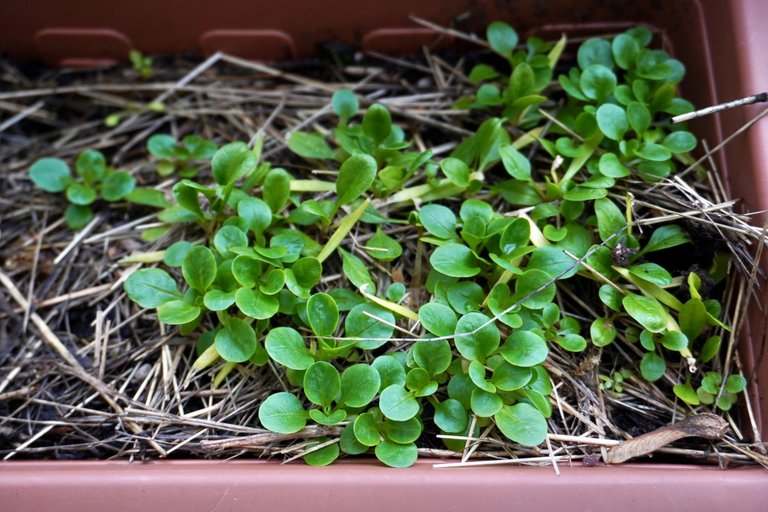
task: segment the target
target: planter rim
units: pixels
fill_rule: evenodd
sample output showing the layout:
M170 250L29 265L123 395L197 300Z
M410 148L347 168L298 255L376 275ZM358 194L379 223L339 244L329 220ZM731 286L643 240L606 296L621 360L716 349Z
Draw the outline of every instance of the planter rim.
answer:
M733 496L739 496L738 508L742 511L763 511L768 500L768 470L754 467L722 470L714 466L704 466L632 464L610 467L559 466L560 476L556 476L552 467L527 467L493 466L441 469L431 467L437 460L421 460L409 469L392 469L368 460L346 461L322 468L257 460L217 461L178 460L147 463L116 461L13 461L0 464L0 501L7 512L26 510L80 510L85 512L108 509L112 512L132 510L183 510L191 512L253 510L254 503L267 510L304 511L310 503L314 511L338 510L429 510L438 507L456 509L509 510L510 506L524 506L537 510L549 510L566 505L575 510L611 511L684 510L722 510L733 506Z

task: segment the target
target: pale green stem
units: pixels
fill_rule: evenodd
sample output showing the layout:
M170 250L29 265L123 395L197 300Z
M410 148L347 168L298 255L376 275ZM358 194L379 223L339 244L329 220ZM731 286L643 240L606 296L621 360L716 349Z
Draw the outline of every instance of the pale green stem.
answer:
M195 361L192 366L197 370L203 370L213 364L219 360L220 356L216 349L215 344L213 344L205 350Z
M336 230L318 255L317 258L321 263L331 255L338 247L354 226L362 216L365 211L370 204L370 200L366 199L348 216L342 220Z
M334 192L336 189L336 185L334 182L319 180L292 180L290 183L290 188L291 192Z
M236 363L226 362L219 370L214 378L212 385L214 389L218 388L218 387L231 372L236 366Z
M121 259L118 263L123 265L139 263L154 263L159 262L163 260L165 254L165 250L161 251L143 252L135 253Z

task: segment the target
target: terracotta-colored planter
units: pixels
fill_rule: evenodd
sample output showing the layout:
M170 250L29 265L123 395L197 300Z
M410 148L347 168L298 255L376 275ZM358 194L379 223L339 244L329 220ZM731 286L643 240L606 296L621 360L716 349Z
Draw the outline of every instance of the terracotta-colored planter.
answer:
M509 21L525 33L544 35L604 33L642 22L661 29L674 54L688 65L688 78L683 82L684 95L700 106L757 93L768 88L768 66L764 65L764 50L768 45L768 4L760 0L687 0L660 2L636 2L589 0L472 2L467 0L445 0L426 2L379 2L364 6L350 0L327 1L301 0L280 5L264 1L220 0L215 3L138 1L106 4L92 0L61 1L0 2L0 51L59 64L81 64L122 59L133 46L147 53L227 51L251 58L288 58L308 55L319 41L339 40L365 48L407 50L432 40L434 35L408 21L409 13L444 24L466 11L467 28L478 29L494 18ZM88 510L249 510L265 508L279 510L409 510L452 509L504 510L526 507L549 510L565 507L575 510L768 510L768 472L760 468L724 470L712 467L651 465L563 468L558 478L551 468L514 468L507 466L434 470L426 460L407 470L387 469L373 462L343 462L321 469L292 463L214 462L155 462L147 464L118 462L14 462L0 464L0 507L1 511ZM733 196L743 198L745 210L768 210L768 124L763 120L728 145L718 161ZM768 432L768 358L760 357L766 347L766 315L755 305L742 335L741 355L751 386L752 408L763 432ZM754 105L690 123L694 129L714 145L761 111Z

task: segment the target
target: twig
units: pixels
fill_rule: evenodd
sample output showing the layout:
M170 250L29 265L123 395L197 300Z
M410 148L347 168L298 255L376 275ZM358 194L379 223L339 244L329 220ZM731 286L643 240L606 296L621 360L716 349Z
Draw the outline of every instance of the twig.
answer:
M684 114L678 115L671 118L671 122L674 124L705 116L736 107L740 106L753 104L768 101L768 92L764 92L759 94L731 101L708 107Z

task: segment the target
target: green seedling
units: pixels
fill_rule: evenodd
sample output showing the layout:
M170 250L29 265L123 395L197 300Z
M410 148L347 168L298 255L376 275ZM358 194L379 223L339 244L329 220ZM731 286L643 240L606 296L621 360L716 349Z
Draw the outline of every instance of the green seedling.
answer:
M198 171L194 164L210 161L217 149L216 144L212 142L193 135L185 136L180 142L168 134L155 134L147 140L147 149L152 156L158 159L155 165L157 171L160 176L165 177L177 172L181 178L191 178L197 175Z
M134 198L142 204L161 201L162 193L159 197L151 191L136 189L136 181L129 173L118 171L108 166L102 152L88 149L79 154L75 163L75 175L64 160L57 158L43 158L36 161L29 170L29 177L38 188L53 193L63 193L70 204L64 214L67 226L73 229L78 229L86 225L93 217L92 204L100 199L111 202Z
M361 105L352 90L338 90L329 101L338 123L328 134L293 132L286 142L294 156L335 179L295 179L291 165L281 169L261 160L261 139L252 150L242 141L220 147L157 135L150 140L150 151L181 177L173 187L174 203L158 215L167 226L184 222L199 238L174 242L161 254L165 268L142 268L125 279L126 294L141 307L156 310L158 320L197 335L197 370L218 364L213 385L220 384L238 364L272 365L285 375L286 390L267 397L257 412L263 428L292 435L310 424L340 427L339 443L315 439L304 461L324 466L343 454L372 453L387 466L404 467L416 461L418 439L430 431L454 436L477 436L484 427L495 427L501 438L529 447L546 441L553 388L547 365L552 354L612 351L614 344L634 343L637 360L624 370L599 369L600 387L612 393L624 393L630 376L652 382L675 382L674 394L690 406L712 405L727 411L747 384L743 377L712 370L691 374L698 366L717 361L721 336L730 329L721 320L720 303L702 293L702 280L716 284L724 278L724 256L718 255L709 270L684 272L665 267L665 256L693 242L686 229L674 223L638 229L630 182L657 182L691 160L697 139L686 130L661 123L666 116L692 109L675 92L685 69L665 53L650 48L650 32L634 28L611 39L591 38L580 45L574 66L552 82L566 39L550 45L531 37L521 49L516 31L503 22L488 27L488 44L506 67L502 71L481 63L468 73L478 90L457 105L487 113L449 155L436 160L430 151L418 152L385 104ZM418 290L394 279L395 271L418 261L425 277ZM587 308L597 317L562 310L564 292L596 298ZM184 179L190 160L211 161L211 178ZM464 441L445 439L448 449L464 450ZM54 188L70 185L58 172ZM533 146L542 149L544 157L531 158Z
M150 79L153 75L152 67L153 63L153 58L143 55L139 50L132 50L129 54L129 58L132 66L142 79Z

